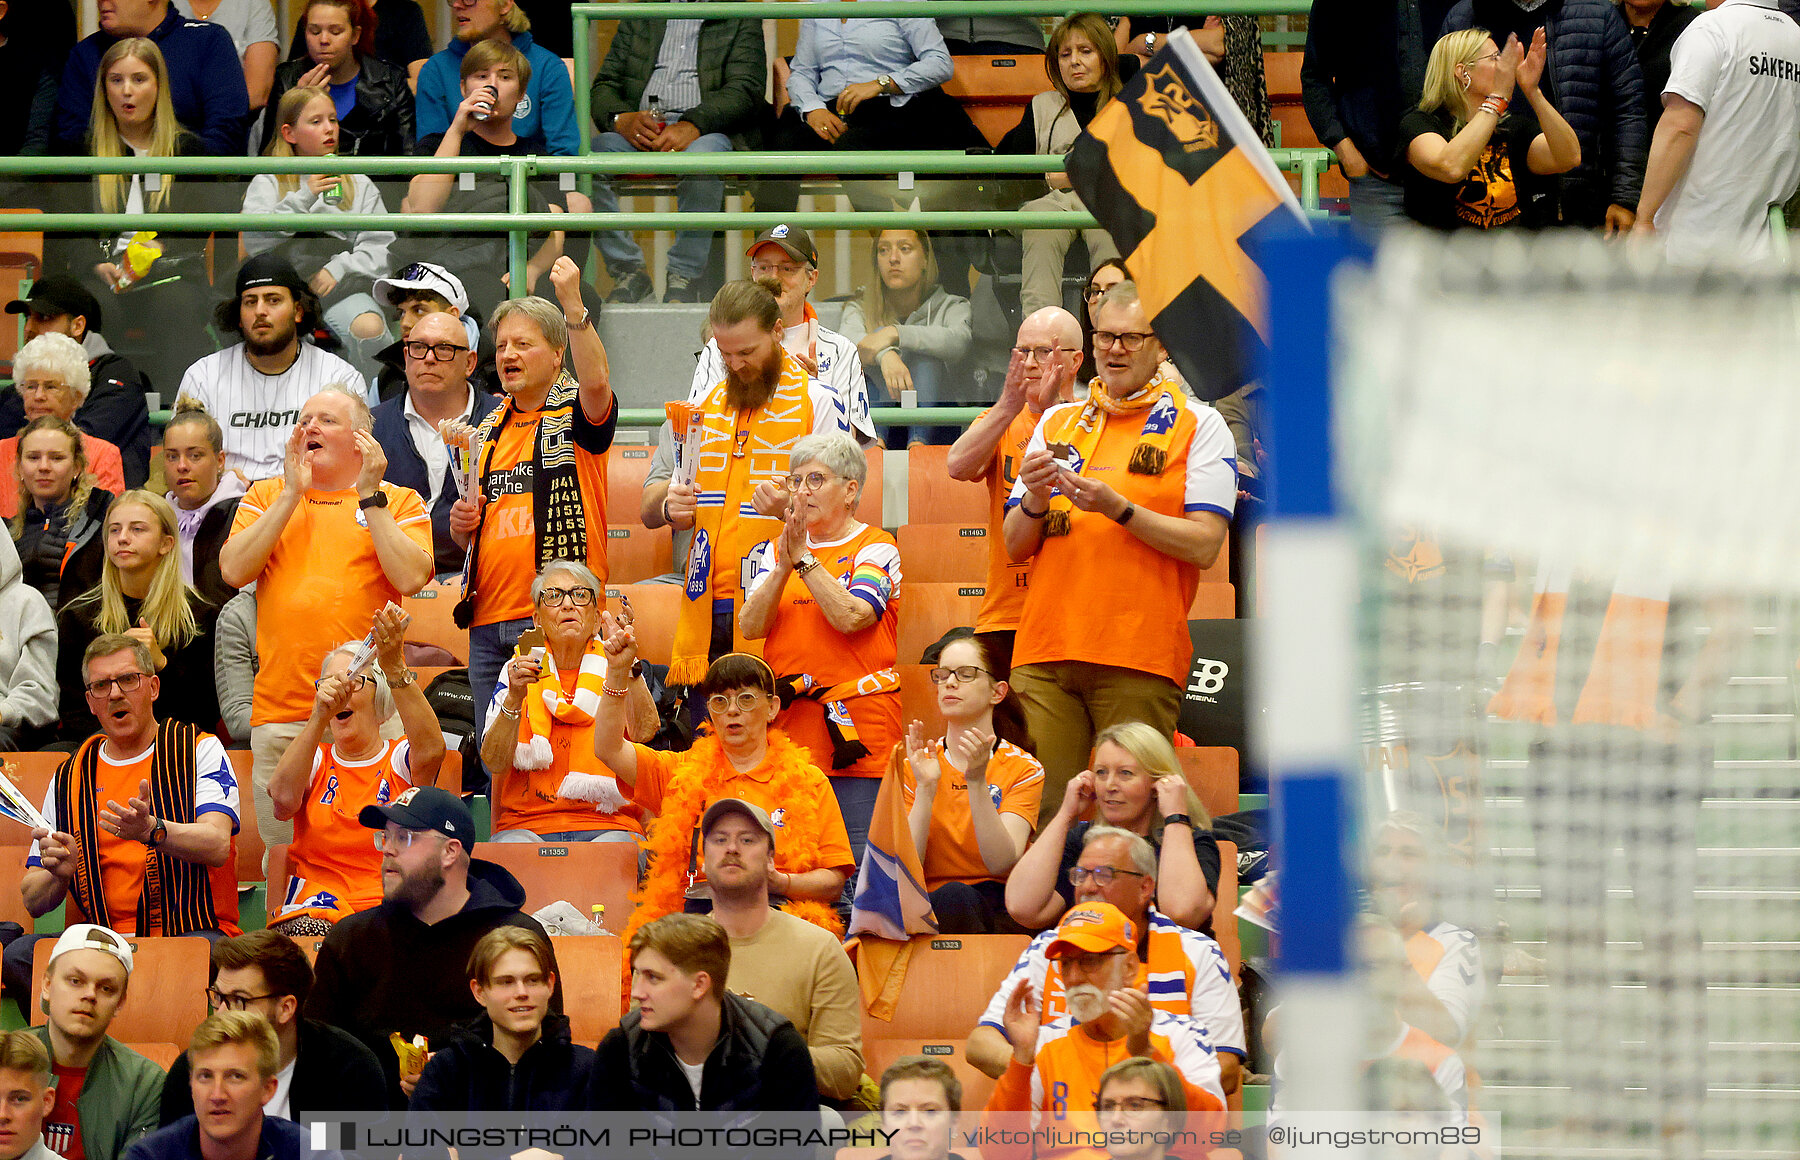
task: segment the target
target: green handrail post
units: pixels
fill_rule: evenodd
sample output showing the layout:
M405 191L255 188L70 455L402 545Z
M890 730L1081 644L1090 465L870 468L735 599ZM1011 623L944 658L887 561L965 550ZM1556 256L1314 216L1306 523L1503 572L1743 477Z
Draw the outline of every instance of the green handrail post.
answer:
M527 254L527 234L518 227L508 231L509 284L508 291L509 297L525 297L529 292L526 276ZM508 196L509 218L527 214L529 204L527 199L528 161L523 158L513 159L508 172Z

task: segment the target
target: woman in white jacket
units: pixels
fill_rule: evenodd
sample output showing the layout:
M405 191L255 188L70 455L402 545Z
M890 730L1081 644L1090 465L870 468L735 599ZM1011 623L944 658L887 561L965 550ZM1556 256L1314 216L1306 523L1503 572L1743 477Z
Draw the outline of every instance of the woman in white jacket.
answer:
M388 343L386 319L371 292L374 279L388 272L388 250L396 235L389 230L332 230L327 220L288 232L243 232L244 248L252 255L276 249L295 266L321 301L324 321L346 348L346 358L368 377L377 371L374 355ZM366 175L262 175L252 177L242 208L248 213L292 213L324 216L346 213L383 214L387 209L374 183ZM337 151L339 129L334 100L326 88L298 87L283 94L276 109L277 134L265 152L270 157L332 157Z
M0 536L0 751L32 750L50 738L57 715L58 688L55 676L57 637L53 613L43 594L23 581L20 559L10 536Z

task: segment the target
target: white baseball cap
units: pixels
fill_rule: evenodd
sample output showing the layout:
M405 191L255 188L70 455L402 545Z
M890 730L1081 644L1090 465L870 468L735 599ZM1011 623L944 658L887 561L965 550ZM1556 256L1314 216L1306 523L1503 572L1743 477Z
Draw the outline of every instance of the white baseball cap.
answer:
M66 952L79 949L90 949L100 951L116 958L123 964L129 976L133 968L133 952L125 937L110 929L96 924L79 923L68 927L59 938L54 947L49 961L51 965Z
M440 265L415 261L390 276L375 279L373 286L374 295L380 300L392 305L409 290L429 290L442 296L462 314L467 315L470 306L466 290L459 278Z

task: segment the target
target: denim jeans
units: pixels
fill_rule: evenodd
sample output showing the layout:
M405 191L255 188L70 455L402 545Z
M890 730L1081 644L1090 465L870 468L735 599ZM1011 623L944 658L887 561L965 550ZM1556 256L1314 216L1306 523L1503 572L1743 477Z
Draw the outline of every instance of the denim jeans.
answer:
M668 253L668 273L693 279L703 273L709 259L714 235L712 231L680 231ZM616 278L624 271L646 266L645 254L630 233L616 230L596 231L595 237L609 272ZM679 212L717 212L723 207L724 181L713 177L687 177L677 183L677 208ZM637 151L622 135L610 131L601 134L592 144L595 152L629 153ZM721 133L702 134L685 152L729 152L732 148L730 139ZM617 212L619 202L609 182L596 181L593 194L595 212Z

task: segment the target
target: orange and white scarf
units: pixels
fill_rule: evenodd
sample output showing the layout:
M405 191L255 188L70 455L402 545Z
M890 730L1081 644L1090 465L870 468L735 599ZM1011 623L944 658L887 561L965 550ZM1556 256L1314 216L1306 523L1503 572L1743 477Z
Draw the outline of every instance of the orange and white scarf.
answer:
M514 768L524 771L548 769L555 759L548 735L557 723L579 728L592 726L598 711L607 669L606 655L598 638L590 641L582 657L574 694L565 693L554 661L546 656L543 674L526 689L513 760ZM594 803L601 812L613 813L625 807L625 799L613 777L569 771L558 791L558 797Z
M1150 410L1126 467L1132 474L1158 475L1166 468L1170 447L1187 404L1187 395L1175 381L1160 373L1130 398L1121 401L1111 397L1098 376L1091 383L1087 401L1079 407L1070 407L1045 426L1045 443L1067 443L1075 449L1076 474L1082 474L1097 448L1107 420L1114 416L1134 416ZM1059 491L1052 496L1044 527L1045 536L1069 535L1073 504Z

